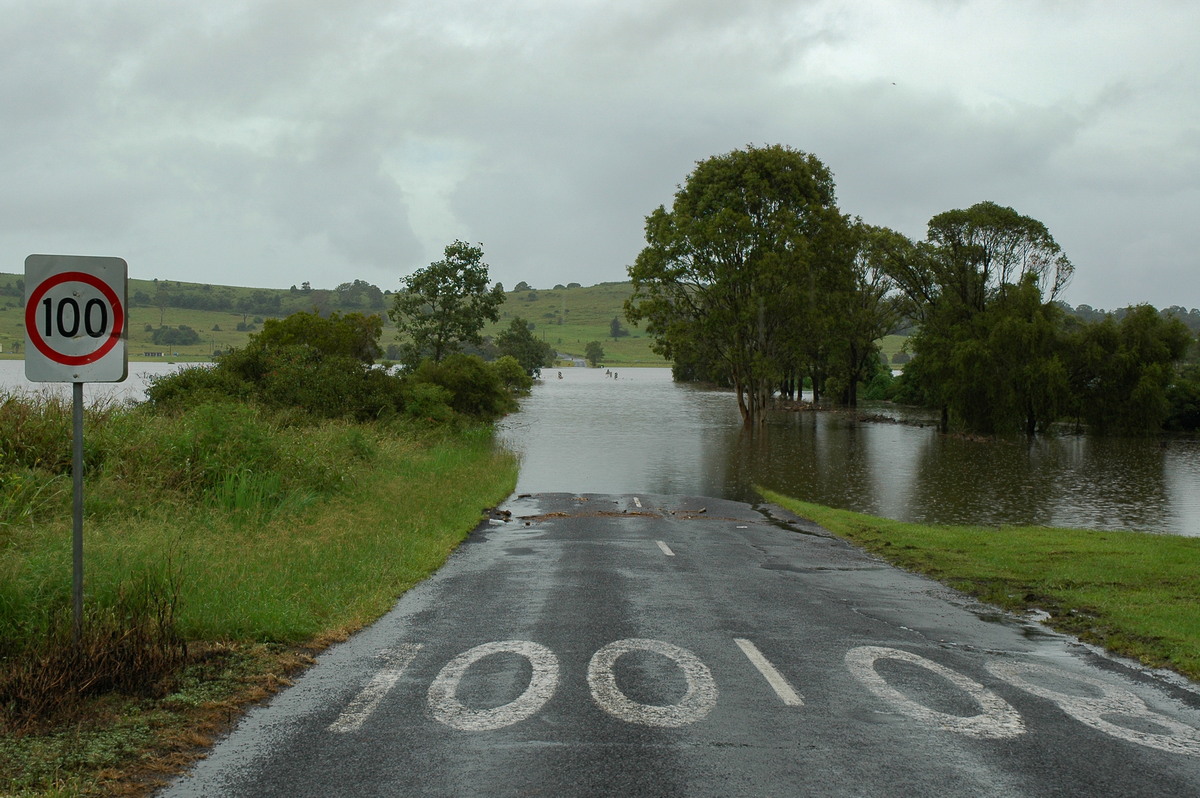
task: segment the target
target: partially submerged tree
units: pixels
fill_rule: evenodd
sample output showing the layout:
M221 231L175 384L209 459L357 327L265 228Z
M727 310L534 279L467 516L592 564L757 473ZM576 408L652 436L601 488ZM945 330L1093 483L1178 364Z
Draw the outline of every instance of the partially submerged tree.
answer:
M428 356L438 363L451 353L459 352L467 342L479 346L482 342L482 329L488 321L499 321L499 308L506 298L500 285L488 287L488 266L483 261L483 249L458 240L444 249L445 258L402 279L403 289L395 295L389 315L396 324L402 340L403 361L412 367Z
M1066 373L1061 357L1062 323L1056 301L1073 274L1073 267L1043 223L992 202L982 202L967 208L936 214L929 222L927 242L892 262L888 272L909 299L909 313L922 324L911 342L916 354L906 373L910 392L941 408L943 430L953 423L982 433L1021 429L1031 434L1051 422L1066 405Z
M669 358L695 357L735 387L744 424L758 423L794 353L792 345L815 300L816 271L844 254L846 221L836 209L832 174L816 157L779 145L735 151L700 162L677 193L670 211L661 206L646 218L646 246L629 269L634 291L625 306L628 319L643 322L656 340L655 350Z
M878 370L879 340L892 331L903 316L904 305L891 272L893 264L908 259L913 245L906 236L889 229L871 226L858 221L851 228L851 256L848 270L834 272L843 278L840 286L830 287L825 292L829 378L837 385L840 403L850 407L857 406L858 386Z

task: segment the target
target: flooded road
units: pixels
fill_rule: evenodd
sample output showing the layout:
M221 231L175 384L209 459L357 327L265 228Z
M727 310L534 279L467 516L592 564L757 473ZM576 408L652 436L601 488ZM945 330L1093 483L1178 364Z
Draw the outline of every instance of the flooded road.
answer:
M858 422L840 413L773 412L765 428L749 435L742 428L733 394L672 383L669 369L628 369L608 378L604 369L569 369L547 370L519 412L501 422L500 438L523 457L517 492L639 492L702 495L753 502L755 484L813 502L904 520L955 523L1059 525L1101 529L1123 529L1200 536L1200 441L1103 439L1071 434L1029 441L982 442L941 435L933 428L902 424Z
M941 435L933 428L902 424L859 422L841 413L774 412L764 428L748 435L742 428L733 393L672 383L669 369L627 369L610 378L603 369L570 368L546 371L518 412L500 422L500 438L523 457L517 492L579 492L687 494L754 502L756 484L804 500L904 520L953 523L1044 524L1101 529L1123 529L1200 536L1200 439L1134 440L1073 435L985 443ZM131 362L126 383L85 385L86 396L143 401L146 377L173 372L184 364ZM69 398L70 385L26 383L22 360L0 361L0 389L53 390ZM905 411L885 410L902 418Z

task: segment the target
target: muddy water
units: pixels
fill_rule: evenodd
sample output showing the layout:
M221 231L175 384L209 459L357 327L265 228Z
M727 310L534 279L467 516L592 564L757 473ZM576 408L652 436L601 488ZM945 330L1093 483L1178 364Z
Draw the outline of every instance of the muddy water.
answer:
M547 371L519 412L501 422L501 439L523 456L518 491L683 493L753 501L755 484L810 501L906 520L994 524L1037 523L1105 529L1130 529L1200 536L1200 442L1098 439L1071 435L1028 442L977 442L942 436L931 428L903 424L861 423L833 413L774 413L763 430L751 435L742 431L733 394L671 383L668 369L630 369L608 378L604 369L567 368Z

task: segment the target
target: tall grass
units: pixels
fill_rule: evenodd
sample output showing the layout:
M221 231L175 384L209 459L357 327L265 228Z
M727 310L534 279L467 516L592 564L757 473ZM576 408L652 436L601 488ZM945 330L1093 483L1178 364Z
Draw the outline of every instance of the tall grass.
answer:
M142 696L168 690L191 642L262 641L296 643L357 628L383 613L400 593L433 570L480 518L482 507L504 498L516 482L512 457L492 450L490 428L436 434L398 421L368 426L338 421L313 423L234 403L204 405L177 416L150 412L144 406L97 405L85 413L85 635L80 646L70 643L71 552L70 548L69 405L53 397L0 396L0 723L12 730L28 728L68 712L86 696L111 691Z

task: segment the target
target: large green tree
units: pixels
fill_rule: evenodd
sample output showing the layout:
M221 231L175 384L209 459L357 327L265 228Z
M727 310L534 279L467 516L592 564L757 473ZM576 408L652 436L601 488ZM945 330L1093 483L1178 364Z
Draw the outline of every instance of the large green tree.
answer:
M889 229L856 222L850 230L850 269L833 272L842 277L841 283L823 293L828 309L826 316L829 333L826 344L828 356L826 370L838 391L840 403L852 407L857 405L859 384L876 371L879 357L879 340L892 331L902 318L905 307L892 274L893 263L907 261L914 245L906 236Z
M816 157L781 145L740 149L699 162L675 196L671 210L661 206L646 218L646 246L629 269L634 291L624 307L631 322L645 322L647 331L656 338L655 350L673 360L682 357L701 363L712 376L725 378L735 388L744 424L761 421L764 411L792 357L794 337L810 317L816 271L832 262L844 248L846 221L836 208L833 175Z
M934 216L928 224L927 240L934 248L934 255L927 263L934 271L935 302L948 301L958 303L970 311L981 311L1031 274L1045 301L1056 301L1070 282L1074 269L1043 223L993 202L980 202L966 209L950 210Z
M458 240L444 249L444 258L402 279L402 291L396 294L389 314L396 325L402 342L402 360L412 367L427 357L439 362L452 353L461 351L465 344L481 345L484 324L499 320L499 308L506 298L500 284L489 287L488 265L483 262L483 249Z
M1192 343L1192 336L1184 324L1176 317L1164 318L1150 305L1127 308L1119 322L1110 315L1103 320L1083 326L1074 334L1072 352L1072 373L1079 415L1094 431L1125 434L1149 434L1159 431L1171 411L1170 388L1179 377L1178 364L1185 356Z
M550 344L536 338L530 329L528 322L518 315L512 319L508 329L503 331L496 336L495 343L501 354L511 356L519 363L529 377L538 378L542 368L554 364L555 350Z
M908 311L921 325L911 342L917 356L905 371L910 391L942 410L943 429L954 423L981 433L1020 428L1029 431L1043 426L1062 403L1062 361L1056 361L1053 340L1061 327L1060 315L1050 308L1070 281L1074 269L1043 223L992 202L982 202L965 209L949 210L930 219L926 243L889 262L888 271L909 300ZM1045 385L1044 396L1033 397L1038 379ZM1047 369L1040 377L1031 376L1038 369Z

